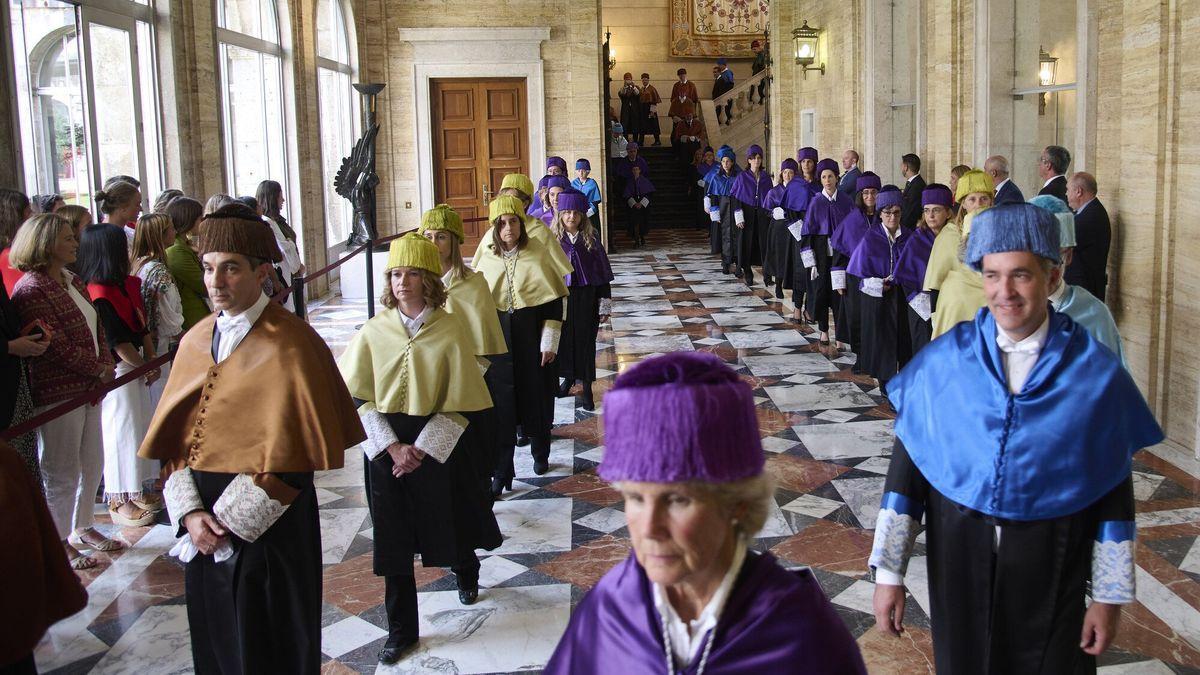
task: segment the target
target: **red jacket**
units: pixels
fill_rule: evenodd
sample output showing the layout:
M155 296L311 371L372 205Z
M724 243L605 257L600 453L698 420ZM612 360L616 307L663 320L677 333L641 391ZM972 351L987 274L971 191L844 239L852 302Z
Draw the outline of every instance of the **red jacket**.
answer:
M22 327L39 318L47 325L51 333L50 344L42 356L26 358L31 393L35 406L44 406L72 398L102 385L97 373L101 364L111 368L114 364L102 325L96 318L97 341L95 342L83 314L65 289L43 271L32 271L27 273L16 286L12 300L18 311ZM85 299L89 298L86 286L76 277L72 275L71 280L76 291Z

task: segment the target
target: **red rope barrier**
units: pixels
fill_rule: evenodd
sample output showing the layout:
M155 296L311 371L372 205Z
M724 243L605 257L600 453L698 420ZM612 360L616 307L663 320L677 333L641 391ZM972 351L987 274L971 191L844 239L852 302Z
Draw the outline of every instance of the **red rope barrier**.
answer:
M45 424L87 404L98 403L104 395L140 378L150 371L166 364L173 360L175 353L173 350L144 364L107 384L56 405L52 408L21 423L0 432L0 438L7 441L33 431ZM378 239L358 247L349 254L311 274L294 280L293 285L282 290L274 296L271 300L282 303L289 293L298 292L308 283L328 274L369 248L390 242L408 233L403 232ZM464 223L487 221L487 217L476 217L462 220Z

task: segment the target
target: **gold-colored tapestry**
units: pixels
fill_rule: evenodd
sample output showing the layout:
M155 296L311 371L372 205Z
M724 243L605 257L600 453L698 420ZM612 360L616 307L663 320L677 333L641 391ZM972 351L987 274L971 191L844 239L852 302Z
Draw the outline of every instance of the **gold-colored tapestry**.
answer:
M718 57L747 58L755 56L750 47L752 40L763 38L768 26L768 0L671 0L671 55L677 57Z

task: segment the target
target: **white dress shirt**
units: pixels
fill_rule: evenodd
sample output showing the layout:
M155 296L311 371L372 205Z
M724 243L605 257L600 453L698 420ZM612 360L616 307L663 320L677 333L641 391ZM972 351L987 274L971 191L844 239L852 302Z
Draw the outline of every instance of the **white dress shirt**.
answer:
M92 335L97 355L99 352L97 313L94 307L88 299L81 295L75 287L72 280L76 275L64 268L62 273L67 282L66 288L69 296L83 315Z
M657 583L651 583L655 605L661 618L665 620L674 659L678 668L684 668L693 661L707 641L709 633L714 630L745 559L748 547L739 539L736 546L731 564L718 588L699 616L694 620L686 622L681 619L669 600L666 589Z
M1049 300L1056 311L1058 310L1066 293L1068 285L1065 281L1060 281L1058 288L1049 295Z
M1074 211L1075 215L1079 215L1092 203L1097 199L1094 197L1083 204L1077 209Z
M995 185L994 194L999 192L1006 183L1010 182L1010 179L1006 178L999 183Z
M996 341L1000 349L1008 386L1010 393L1016 394L1021 391L1045 344L1049 325L1049 315L1038 328L1028 337L1016 342L997 325L997 332Z
M237 315L230 315L223 311L217 317L217 329L220 335L217 350L217 363L221 363L233 352L255 324L271 300L265 294L261 294L251 307Z
M1061 177L1061 174L1053 176L1044 182L1043 188L1047 187L1050 183L1054 181L1058 178Z
M396 311L398 312L402 323L410 339L415 335L427 320L434 309L427 304L424 309L415 317L410 318L397 307Z

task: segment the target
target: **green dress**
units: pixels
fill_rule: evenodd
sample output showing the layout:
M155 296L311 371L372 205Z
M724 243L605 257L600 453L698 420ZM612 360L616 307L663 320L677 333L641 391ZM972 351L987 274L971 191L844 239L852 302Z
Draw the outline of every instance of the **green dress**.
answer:
M166 260L167 266L179 289L184 322L183 329L185 332L211 312L207 302L207 291L203 281L203 272L199 258L189 245L184 235L178 235L172 245L166 249Z

